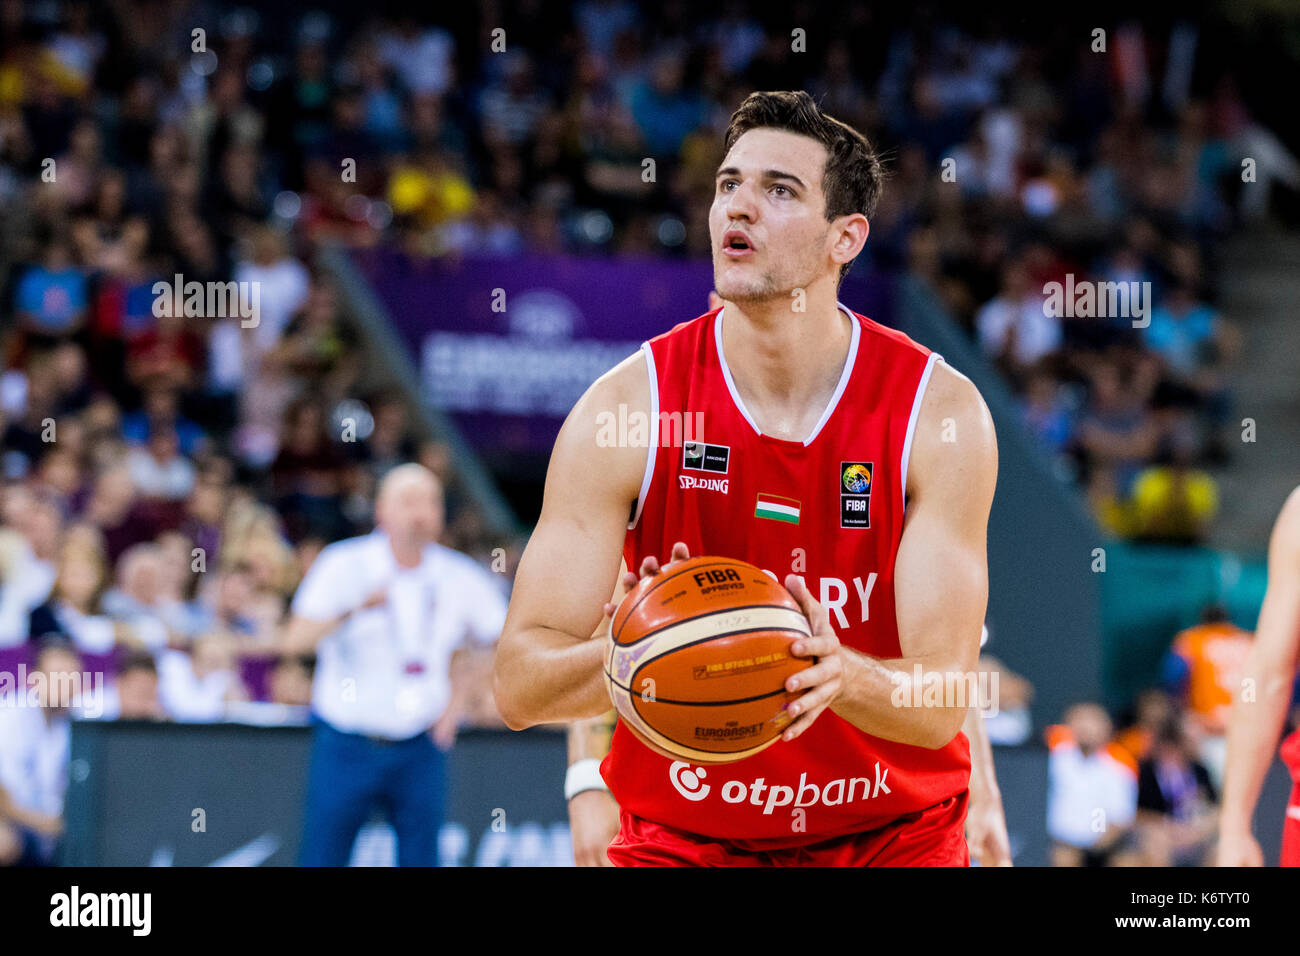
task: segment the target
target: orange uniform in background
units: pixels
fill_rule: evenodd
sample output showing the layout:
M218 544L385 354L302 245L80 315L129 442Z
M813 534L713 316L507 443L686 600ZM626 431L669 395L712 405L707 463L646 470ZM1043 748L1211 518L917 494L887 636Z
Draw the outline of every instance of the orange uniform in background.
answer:
M1232 702L1239 687L1240 675L1252 641L1252 634L1226 621L1198 625L1184 630L1176 636L1171 651L1187 664L1186 705L1195 714L1206 732L1216 735L1225 735Z

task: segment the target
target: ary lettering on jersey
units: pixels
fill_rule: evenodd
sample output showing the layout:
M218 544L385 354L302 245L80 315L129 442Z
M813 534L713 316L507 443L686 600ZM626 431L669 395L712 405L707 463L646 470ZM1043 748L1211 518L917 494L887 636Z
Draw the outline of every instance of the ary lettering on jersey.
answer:
M867 623L870 619L869 602L879 576L878 572L873 571L864 575L856 575L847 580L833 576L820 576L814 588L812 576L807 576L807 582L821 605L828 611L833 623L843 630L855 625ZM763 569L765 573L782 584L784 579L771 570Z

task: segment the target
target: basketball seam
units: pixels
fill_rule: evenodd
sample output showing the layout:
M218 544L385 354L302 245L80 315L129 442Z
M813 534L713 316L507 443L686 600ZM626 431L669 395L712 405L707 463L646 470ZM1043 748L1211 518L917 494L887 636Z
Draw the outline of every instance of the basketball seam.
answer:
M708 701L686 701L665 698L655 695L645 703L658 703L685 706L697 706L720 707L754 702L766 699L786 692L783 686L776 690L755 696L730 700ZM639 700L642 694L631 687L620 683L609 676L610 683ZM646 716L638 711L638 715L644 720L648 720Z
M732 559L720 559L699 565L691 569L682 568L677 571L666 574L661 573L655 576L658 580L629 608L621 626L617 629L620 634L623 627L639 605L663 584L688 570L696 570L721 564L733 564L740 563ZM617 644L617 635L613 636ZM615 616L619 613L616 609Z
M782 604L771 604L765 603L740 605L732 608L721 608L707 611L688 617L673 620L640 637L635 641L625 644L615 641L619 647L630 648L645 640L658 635L676 626L719 614L739 613L751 609L769 609L786 610L796 614L803 614L798 608ZM749 633L755 630L766 630L774 628L751 628L746 630L726 632L730 633ZM775 628L781 630L798 630L791 628Z

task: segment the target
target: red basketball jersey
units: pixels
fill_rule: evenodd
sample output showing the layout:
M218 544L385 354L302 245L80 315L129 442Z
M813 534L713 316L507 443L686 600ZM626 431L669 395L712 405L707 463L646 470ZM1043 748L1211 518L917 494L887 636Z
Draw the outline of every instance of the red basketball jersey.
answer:
M840 305L853 324L847 363L827 410L806 442L789 441L761 434L740 400L722 351L720 309L680 325L643 345L652 383L652 419L659 424L659 446L650 448L641 493L623 548L628 568L636 569L647 554L666 559L675 540L685 541L692 555L718 555L748 560L783 581L787 572L802 573L844 645L884 659L901 656L895 611L894 566L902 532L907 461L921 400L938 354ZM827 709L795 742L779 741L759 754L733 763L703 767L658 756L619 722L601 772L620 805L637 816L694 833L762 846L791 845L875 828L964 792L970 777L969 745L963 733L937 751L869 736Z

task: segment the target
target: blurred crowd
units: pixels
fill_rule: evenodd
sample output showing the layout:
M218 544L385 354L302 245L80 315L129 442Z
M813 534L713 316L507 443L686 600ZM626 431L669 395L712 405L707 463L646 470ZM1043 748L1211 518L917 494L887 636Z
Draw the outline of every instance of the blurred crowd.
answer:
M1047 728L1046 741L1049 748L1048 828L1053 866L1213 866L1226 757L1226 737L1233 700L1241 698L1241 675L1254 635L1234 625L1221 605L1206 607L1200 622L1176 634L1165 657L1159 684L1140 693L1118 728L1105 707L1088 701L1068 708L1062 724ZM1297 680L1288 729L1300 725L1300 684Z

